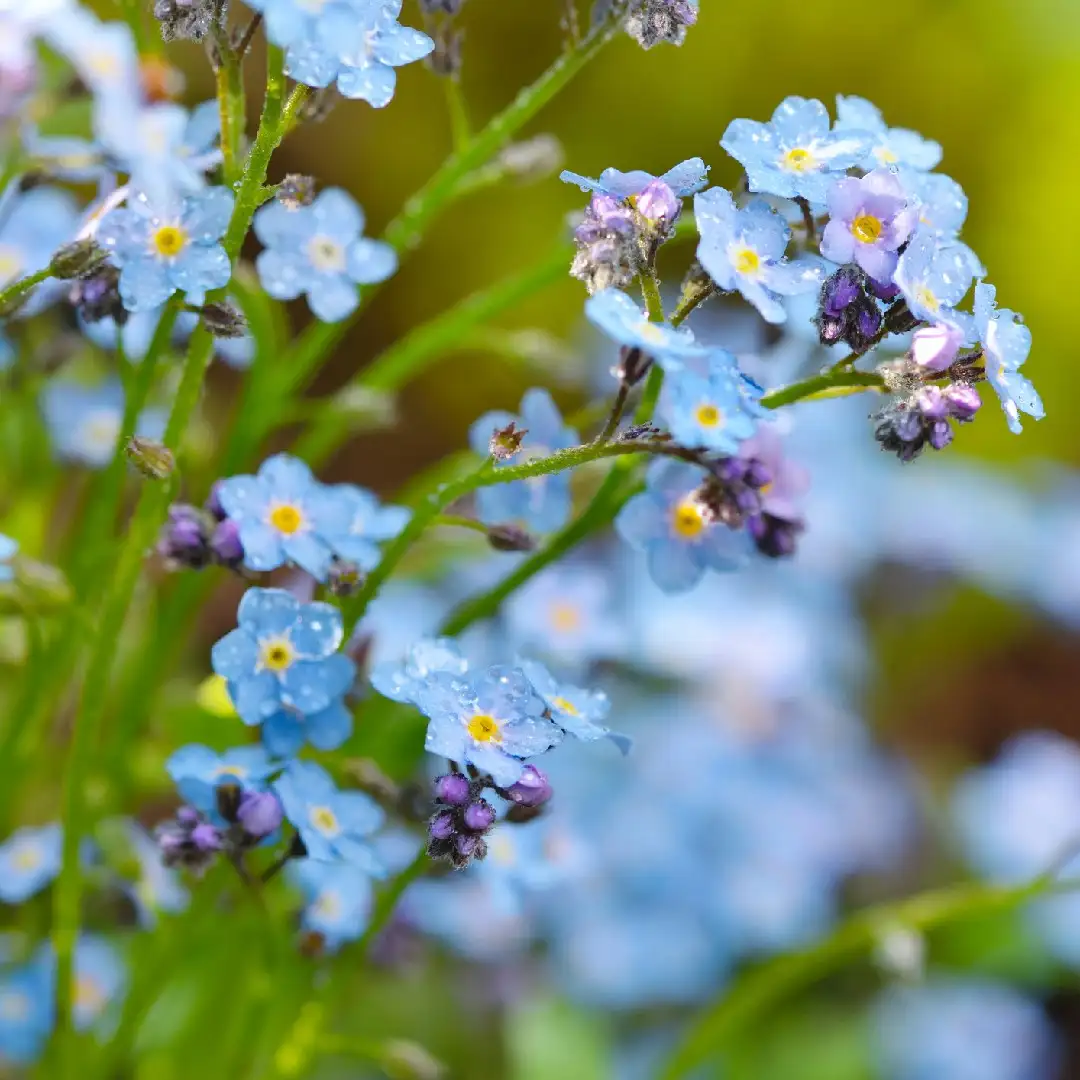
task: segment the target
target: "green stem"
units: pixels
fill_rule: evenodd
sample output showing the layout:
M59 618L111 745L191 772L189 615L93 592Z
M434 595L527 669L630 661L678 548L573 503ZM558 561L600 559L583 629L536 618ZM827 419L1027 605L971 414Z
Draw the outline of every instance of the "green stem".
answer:
M478 520L462 515L440 514L432 522L432 526L453 527L463 528L486 535L489 531L487 526Z
M514 101L477 133L462 150L451 155L422 189L407 201L401 212L386 228L383 238L401 255L415 248L432 222L455 198L465 177L483 165L572 80L616 33L619 23L610 17L560 56L533 84L521 91ZM291 351L289 365L298 364L302 370L314 370L345 336L377 289L373 285L364 292L361 303L349 318L336 323L314 323L299 337Z
M639 282L650 320L656 322L665 322L665 315L658 280L654 271L650 270L640 275Z
M245 100L240 57L230 44L227 30L215 25L215 40L220 59L216 75L216 84L219 107L223 161L223 175L226 185L234 185L240 174L241 143L245 118Z
M4 318L2 313L9 311L13 305L39 284L53 277L51 267L47 267L35 273L19 279L0 290L0 319Z
M843 370L831 370L798 382L781 387L766 394L761 398L761 405L772 410L842 387L854 387L868 389L881 389L883 385L882 377L874 372L863 372Z
M466 107L459 79L454 74L442 77L449 115L453 149L455 153L460 153L467 147L470 139L470 126Z
M1025 885L1010 887L967 884L925 893L896 903L881 905L855 914L835 930L831 936L806 951L781 956L745 975L692 1024L660 1075L660 1080L679 1080L728 1046L736 1035L744 1035L786 999L827 977L853 960L871 955L883 933L896 926L922 933L968 917L1013 910L1044 892L1074 890L1080 882L1064 882L1052 887L1045 876Z

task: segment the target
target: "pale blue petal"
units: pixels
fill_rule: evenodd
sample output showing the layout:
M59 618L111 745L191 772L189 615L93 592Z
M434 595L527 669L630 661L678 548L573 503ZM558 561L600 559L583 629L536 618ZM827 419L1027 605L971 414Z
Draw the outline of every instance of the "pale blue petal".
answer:
M396 271L398 264L397 254L390 245L380 241L365 238L361 238L350 246L347 253L347 272L354 282L361 284L372 284L384 281Z
M239 539L244 551L244 563L249 569L263 572L277 569L287 560L282 544L282 537L280 532L261 521L245 519L239 521Z
M338 322L353 312L357 306L359 298L355 285L345 274L316 274L313 281L309 276L307 291L308 305L315 316L323 322Z
M363 67L345 66L338 77L337 84L339 90L346 98L367 100L373 107L380 108L386 106L392 100L396 86L396 73L393 67L380 64L371 64Z
M253 675L258 664L259 652L257 643L248 631L237 628L227 634L213 645L211 652L212 668L216 674L230 681L241 681Z
M244 594L238 607L237 620L239 625L257 637L283 634L295 623L300 605L299 601L287 591L275 588L250 588Z

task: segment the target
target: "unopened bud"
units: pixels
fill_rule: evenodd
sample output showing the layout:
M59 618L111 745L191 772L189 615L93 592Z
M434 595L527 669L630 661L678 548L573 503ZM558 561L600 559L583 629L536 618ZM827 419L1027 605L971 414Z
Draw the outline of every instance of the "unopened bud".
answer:
M360 590L364 582L365 577L358 564L351 560L336 558L330 564L327 577L327 587L334 596L341 598L353 596Z
M519 452L523 440L529 430L517 428L516 421L512 421L502 429L495 429L489 443L489 453L494 460L499 462L508 460Z
M128 458L143 475L150 479L161 480L168 478L175 469L175 458L171 450L159 442L136 435L129 439L125 449Z
M541 180L551 175L561 168L564 158L562 145L556 137L550 134L542 134L522 142L509 144L500 154L498 160L504 171L509 175L525 183L529 183Z
M277 188L276 196L277 200L290 210L296 210L304 206L310 205L314 198L316 185L313 177L304 174L290 173L285 176Z
M62 246L53 256L49 268L53 276L62 280L80 279L91 276L103 265L107 258L107 253L96 242L93 238L87 237Z
M243 337L247 330L247 323L243 314L229 303L210 303L203 306L200 310L202 324L216 338L233 339Z
M490 527L487 533L487 538L491 547L498 551L511 552L528 552L536 549L536 540L521 527L511 524L503 524Z

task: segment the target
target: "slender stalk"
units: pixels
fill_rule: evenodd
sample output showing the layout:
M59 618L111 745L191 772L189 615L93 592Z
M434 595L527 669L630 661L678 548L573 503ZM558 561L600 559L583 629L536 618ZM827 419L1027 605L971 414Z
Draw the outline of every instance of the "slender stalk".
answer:
M16 280L0 290L0 313L11 311L14 305L39 284L53 277L51 267L47 267L34 273Z
M440 514L432 522L433 526L452 527L463 528L486 535L489 531L487 526L476 519L462 515L446 514Z
M921 933L968 917L1013 910L1043 893L1076 890L1080 882L1068 881L1052 885L1045 875L1032 883L1011 887L967 884L930 892L856 913L819 944L802 952L781 956L744 976L694 1022L660 1074L661 1080L679 1080L713 1057L738 1036L746 1034L784 1000L818 982L854 960L871 954L884 930L897 925Z
M640 275L639 282L650 320L656 322L665 322L665 315L658 280L654 270L650 269Z
M795 383L774 390L762 396L761 403L765 408L774 409L817 396L842 387L855 387L865 389L881 389L883 385L882 377L876 373L834 369Z
M466 106L459 79L456 75L447 75L442 78L449 116L453 149L455 153L461 153L468 145L470 138L470 126Z

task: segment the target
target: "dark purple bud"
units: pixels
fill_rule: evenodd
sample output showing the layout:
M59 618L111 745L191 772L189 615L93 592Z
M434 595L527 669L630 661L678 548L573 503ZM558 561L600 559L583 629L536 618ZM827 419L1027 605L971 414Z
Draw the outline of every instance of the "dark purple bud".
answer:
M846 319L842 317L823 314L817 318L816 322L819 334L819 340L821 344L826 346L835 344L843 339L846 331Z
M632 212L623 201L612 196L603 194L597 194L592 197L586 216L600 229L606 232L615 232L628 235L634 232L634 222Z
M791 557L796 551L798 536L803 530L803 523L789 520L767 513L748 518L747 528L759 551L770 558Z
M877 298L887 302L899 295L900 291L900 287L892 283L883 283L868 277L868 284L871 291Z
M740 481L744 478L747 467L747 462L737 457L727 457L718 459L711 464L710 471L717 479L725 483L735 483Z
M283 812L280 802L273 793L248 791L242 795L237 813L237 819L247 835L253 838L261 839L269 835L280 827L283 817Z
M431 818L429 824L429 835L434 840L450 840L457 834L457 828L454 814L450 811L442 811Z
M733 490L735 505L742 514L755 514L760 510L761 504L760 495L756 490L746 487L740 487Z
M458 773L452 773L437 777L434 783L434 795L437 802L453 806L462 806L468 803L471 797L471 784L467 777Z
M677 219L681 211L681 203L667 183L659 179L654 179L647 184L635 198L635 206L639 214L651 224L658 232L666 234Z
M949 404L940 388L936 386L930 385L919 388L914 397L914 406L927 420L936 421L946 418L949 414Z
M854 348L860 347L853 338L857 335L865 343L870 343L878 334L882 325L882 315L880 309L873 302L858 305L854 319L855 333L851 342Z
M465 828L475 832L483 832L490 828L494 823L496 816L494 808L484 800L478 800L467 806L463 813L462 818Z
M860 271L851 267L843 267L832 275L823 283L820 301L821 310L824 315L835 318L841 315L847 307L855 301L862 293L864 277Z
M177 811L176 816L176 820L179 825L189 828L193 828L201 821L201 816L197 810L189 806L182 806Z
M532 536L519 526L511 524L504 524L490 527L487 533L488 544L496 550L507 552L527 552L536 549L536 541Z
M200 569L209 563L211 556L209 545L209 522L206 515L196 507L181 503L170 505L167 521L158 540L157 551L168 563L177 568Z
M894 426L897 436L902 442L907 443L921 439L923 426L923 420L921 414L916 409L904 409L896 418Z
M930 429L928 441L934 450L942 450L952 442L954 433L948 419L934 421Z
M220 492L223 481L219 480L212 485L209 494L204 504L204 509L208 513L217 521L222 521L227 518L227 514L220 500Z
M743 480L752 488L761 489L773 481L772 473L768 466L759 459L752 458L747 460Z
M128 315L119 293L119 270L110 264L106 264L92 277L74 281L69 294L69 300L85 321L93 323L107 317L113 318L120 326L126 322Z
M518 805L530 807L538 807L549 801L553 794L553 790L548 779L544 773L532 765L525 765L521 776L516 783L509 788L506 793L510 800Z
M960 382L946 387L943 394L948 404L952 416L962 422L971 421L981 406L981 400L977 389L972 383Z
M210 852L220 850L222 846L222 838L218 829L210 823L204 822L197 825L191 830L190 838L192 843L199 852Z
M457 836L454 841L455 860L460 859L466 862L474 858L483 858L477 853L482 850L486 854L486 846L479 835L466 833Z
M240 540L239 526L229 518L217 524L211 536L209 546L216 560L223 565L229 567L236 567L244 560L244 550Z

